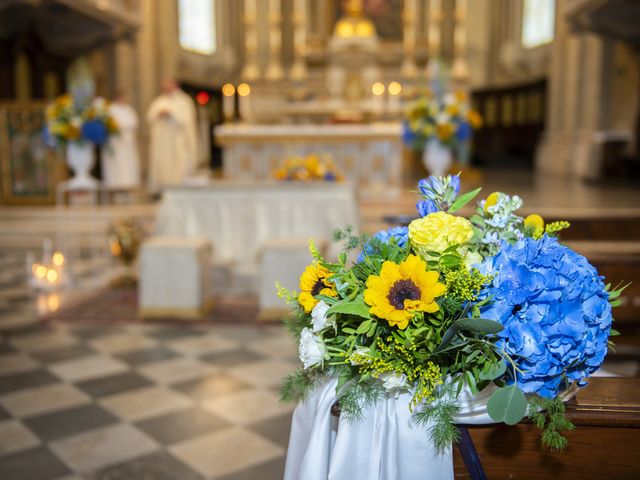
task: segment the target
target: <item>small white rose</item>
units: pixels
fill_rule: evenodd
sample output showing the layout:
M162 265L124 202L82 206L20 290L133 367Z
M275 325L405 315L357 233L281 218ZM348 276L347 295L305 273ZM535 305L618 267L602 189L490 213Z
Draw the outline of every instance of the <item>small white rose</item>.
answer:
M482 255L477 252L468 251L464 257L463 261L465 265L469 270L474 266L478 264L482 263L483 259Z
M326 314L329 309L329 305L322 301L319 301L313 309L311 314L313 321L313 331L318 332L331 325Z
M388 391L399 389L403 388L407 386L406 376L403 374L394 373L386 373L380 376L380 380L382 380L384 388Z
M360 346L355 349L355 350L350 356L349 360L351 365L356 366L365 364L370 356L370 350L368 347Z
M299 348L299 357L305 369L322 362L326 349L321 337L319 335L315 335L309 328L304 328L301 333Z

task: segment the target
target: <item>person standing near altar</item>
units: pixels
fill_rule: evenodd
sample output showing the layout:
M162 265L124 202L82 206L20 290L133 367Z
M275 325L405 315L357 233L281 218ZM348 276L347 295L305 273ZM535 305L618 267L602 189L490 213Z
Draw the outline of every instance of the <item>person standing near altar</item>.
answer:
M163 93L152 102L147 113L147 118L150 128L150 149L149 184L150 190L157 193L166 186L181 184L196 171L198 157L196 109L191 97L179 88L175 80L168 80L163 83Z
M113 101L109 107L109 112L118 126L118 134L110 137L107 146L103 149L102 166L103 181L106 187L116 189L137 189L140 185L140 172L137 140L138 116L134 108L127 103L126 97L123 92L118 92L115 96Z

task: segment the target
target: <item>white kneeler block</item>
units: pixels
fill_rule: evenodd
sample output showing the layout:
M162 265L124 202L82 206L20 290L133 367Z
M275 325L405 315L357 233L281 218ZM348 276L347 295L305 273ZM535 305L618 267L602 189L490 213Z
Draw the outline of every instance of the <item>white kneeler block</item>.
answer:
M167 318L198 319L202 317L210 305L208 300L211 263L211 245L207 239L196 237L153 237L143 242L140 255L139 316L143 318Z
M307 239L283 239L268 241L262 245L260 260L259 299L260 318L264 320L282 317L288 313L289 309L284 299L278 297L275 285L277 281L283 286L291 290L299 291L299 278L303 271L313 260L309 251ZM321 252L326 248L317 241L316 245Z

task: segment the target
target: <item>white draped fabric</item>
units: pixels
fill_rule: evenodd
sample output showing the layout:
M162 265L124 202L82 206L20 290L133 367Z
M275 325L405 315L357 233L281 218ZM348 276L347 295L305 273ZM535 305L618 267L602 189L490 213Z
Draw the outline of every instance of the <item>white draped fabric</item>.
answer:
M189 176L193 174L197 165L198 155L196 116L195 106L189 96L179 89L169 94L162 94L152 102L147 114L151 134L150 151L149 183L151 191L156 191L170 185L182 184Z
M305 239L313 238L319 241L330 241L333 230L350 225L358 229L358 218L356 198L353 185L344 183L301 183L277 182L243 183L216 181L204 186L169 187L165 190L156 223L156 233L169 236L204 236L212 242L215 261L237 264L255 265L262 245L268 241L280 239Z
M362 420L356 422L338 421L331 413L331 407L336 400L335 390L337 379L329 379L312 391L308 398L297 406L293 415L284 480L450 480L454 478L452 450L436 453L427 436L428 426L416 424L408 407L412 397L408 392L390 394L384 399L364 410ZM487 413L487 402L497 387L491 384L475 396L465 387L457 398L461 410L455 420L458 424L479 425L495 423ZM578 387L573 387L560 395L564 402L575 396Z
M129 105L119 102L113 102L109 108L110 113L116 122L119 130L118 134L111 136L107 145L103 150L102 166L103 180L106 187L111 188L137 188L140 183L140 173L137 140L138 117L134 109Z

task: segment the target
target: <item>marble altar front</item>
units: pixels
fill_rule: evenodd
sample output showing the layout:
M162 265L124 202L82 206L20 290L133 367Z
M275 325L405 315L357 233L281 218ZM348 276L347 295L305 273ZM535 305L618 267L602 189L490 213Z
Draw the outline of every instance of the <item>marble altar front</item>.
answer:
M396 194L401 186L402 176L402 144L400 123L375 123L370 124L314 125L270 125L226 124L215 128L216 142L223 147L223 170L225 179L262 181L272 179L274 170L288 157L312 154L329 154L341 173L363 193L370 192Z
M356 196L354 187L351 183L291 182L253 182L213 181L206 185L169 187L164 191L156 222L156 234L163 236L182 237L204 237L212 243L214 263L227 263L233 268L256 268L261 250L266 243L276 240L289 241L296 238L305 241L312 238L319 243L329 243L335 229L351 225L358 232L359 222Z

